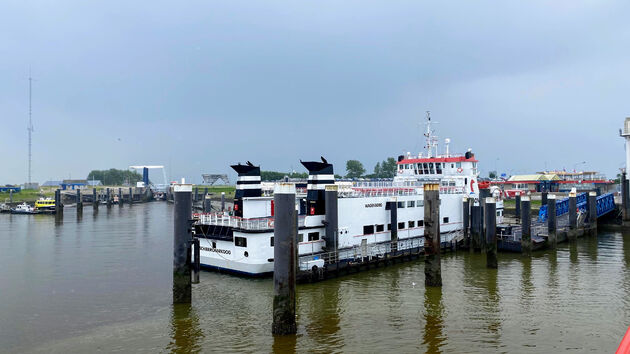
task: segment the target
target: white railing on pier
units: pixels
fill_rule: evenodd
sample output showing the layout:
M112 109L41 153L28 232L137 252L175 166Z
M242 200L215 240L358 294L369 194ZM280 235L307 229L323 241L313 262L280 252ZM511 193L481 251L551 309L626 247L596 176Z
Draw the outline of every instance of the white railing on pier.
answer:
M274 228L274 217L254 218L243 218L222 213L207 213L203 214L198 214L200 224L205 225L224 226L248 230L270 230ZM298 216L298 227L304 227L304 216Z

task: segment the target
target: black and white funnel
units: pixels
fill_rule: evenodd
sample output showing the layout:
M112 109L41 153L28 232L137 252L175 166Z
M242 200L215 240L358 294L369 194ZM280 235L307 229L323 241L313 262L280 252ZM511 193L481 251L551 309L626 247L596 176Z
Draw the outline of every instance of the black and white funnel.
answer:
M306 211L307 215L325 215L325 185L334 185L335 181L334 176L333 165L327 162L325 158L321 157L322 162L316 161L312 161L308 162L300 161L302 164L309 172L307 187L307 206Z
M261 179L260 166L254 166L249 160L245 165L239 164L230 166L238 173L234 203L234 210L235 216L242 217L243 215L243 198L250 197L259 197L262 195L261 186Z

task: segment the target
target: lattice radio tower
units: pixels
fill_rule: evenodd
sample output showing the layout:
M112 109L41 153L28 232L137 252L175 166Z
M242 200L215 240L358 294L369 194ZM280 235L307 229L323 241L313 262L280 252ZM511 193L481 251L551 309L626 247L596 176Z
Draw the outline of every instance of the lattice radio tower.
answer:
M28 179L29 189L31 184L31 176L32 154L32 133L34 130L32 122L32 78L29 71L29 120L27 128L28 134Z

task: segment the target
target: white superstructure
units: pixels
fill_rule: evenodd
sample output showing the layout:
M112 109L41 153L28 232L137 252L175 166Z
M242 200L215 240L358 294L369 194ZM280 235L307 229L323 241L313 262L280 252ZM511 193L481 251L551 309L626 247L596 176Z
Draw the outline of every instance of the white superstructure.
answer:
M440 228L442 242L451 242L462 230L462 200L464 196L478 198L477 177L477 161L470 151L462 156L437 154L437 146L430 127L430 118L427 116L427 150L432 151L425 156L399 156L397 174L393 180L362 182L334 180L333 166L325 160L301 163L310 171L306 191L297 194L299 264L302 269L325 266L326 262L336 262L362 255L369 256L369 252L390 252L393 246L399 250L422 246L424 230L424 199L423 184L437 182L440 186ZM227 270L252 275L273 272L273 231L274 209L273 196L261 192L264 188L260 179L260 168L249 163L231 166L239 174L233 213L215 213L199 215L199 221L195 226L195 236L200 239L202 266ZM335 235L326 235L325 188L333 185L338 192L338 227ZM392 243L392 214L390 209L397 206L396 220L397 238ZM502 214L502 205L496 207Z

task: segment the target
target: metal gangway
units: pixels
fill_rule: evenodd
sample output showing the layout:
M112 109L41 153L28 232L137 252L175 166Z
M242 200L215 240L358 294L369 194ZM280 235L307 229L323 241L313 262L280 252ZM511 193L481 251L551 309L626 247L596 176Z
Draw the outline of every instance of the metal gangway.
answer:
M598 196L596 199L596 209L598 218L610 212L615 209L614 196L612 192ZM556 216L559 217L564 215L568 215L569 209L569 197L556 201ZM587 213L588 193L581 193L576 196L577 200L577 207L580 212ZM537 221L541 223L547 221L547 205L543 205L540 207ZM558 217L558 222L561 220Z

